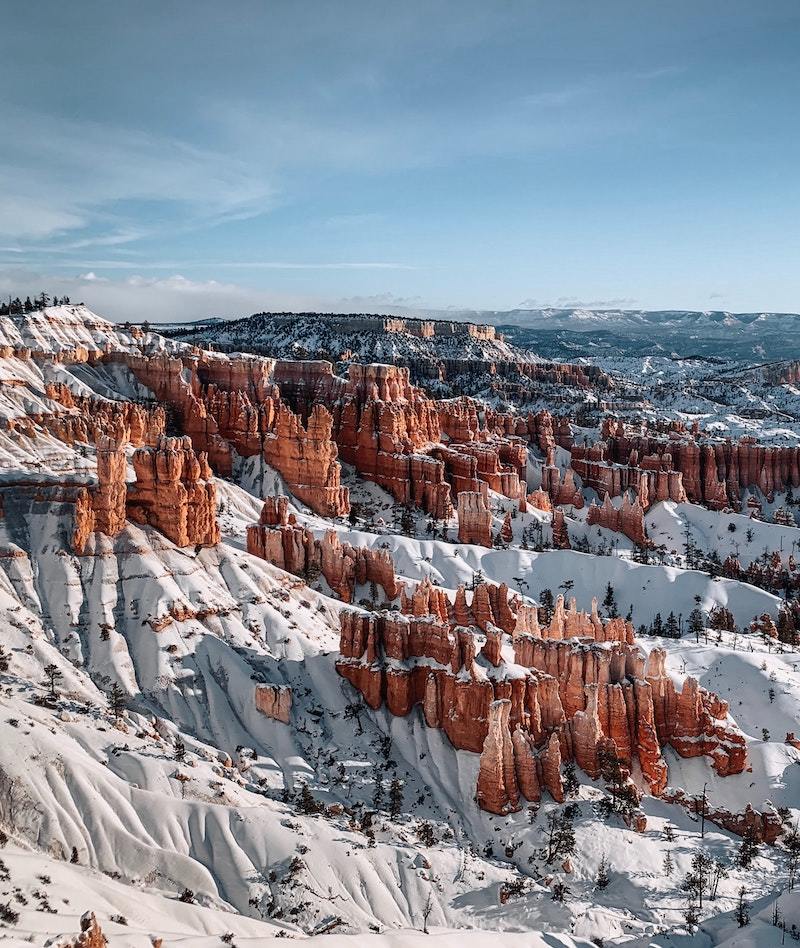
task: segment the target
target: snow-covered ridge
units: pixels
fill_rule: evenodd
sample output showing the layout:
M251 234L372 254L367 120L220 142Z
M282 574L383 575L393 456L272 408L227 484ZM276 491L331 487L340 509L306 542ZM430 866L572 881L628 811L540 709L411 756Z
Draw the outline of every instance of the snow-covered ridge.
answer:
M0 347L8 347L16 351L27 350L41 356L51 355L83 349L91 353L114 351L137 351L141 348L154 349L162 348L174 350L182 347L158 335L126 330L95 314L83 304L52 306L26 314L0 317Z

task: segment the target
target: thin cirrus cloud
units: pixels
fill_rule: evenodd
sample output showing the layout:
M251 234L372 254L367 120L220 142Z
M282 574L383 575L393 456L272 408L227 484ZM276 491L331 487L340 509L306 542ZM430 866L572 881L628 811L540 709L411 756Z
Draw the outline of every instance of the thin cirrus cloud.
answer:
M277 191L267 175L254 163L220 150L196 146L178 138L120 126L114 127L90 121L74 121L30 111L3 110L5 147L0 142L0 167L5 183L0 199L0 233L22 240L57 236L91 226L99 228L102 233L85 236L84 245L125 243L142 237L142 229L128 224L124 208L131 202L148 202L168 208L152 215L156 221L178 227L193 223L208 225L218 221L245 219L268 211L275 203ZM155 221L147 231L159 228Z
M362 261L310 262L276 261L138 261L112 260L79 261L51 261L50 266L57 268L67 268L98 267L123 270L142 269L162 270L195 269L273 270L278 271L303 270L414 270L418 267L401 263L377 261Z

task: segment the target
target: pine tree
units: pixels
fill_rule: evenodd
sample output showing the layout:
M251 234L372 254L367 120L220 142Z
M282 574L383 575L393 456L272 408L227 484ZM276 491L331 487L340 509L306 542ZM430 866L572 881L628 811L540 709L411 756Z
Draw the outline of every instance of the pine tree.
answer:
M372 805L377 810L382 810L384 799L384 793L383 782L380 778L376 779L372 799Z
M51 701L56 701L57 697L56 687L60 682L64 675L55 664L49 663L44 669L46 679L45 683L49 689L48 696Z
M552 619L554 608L554 599L552 591L547 587L539 592L539 609L543 614L539 619L545 624L549 624Z
M608 871L609 865L605 855L603 855L599 864L595 884L598 889L603 890L608 886L610 881Z
M690 633L695 635L696 642L699 642L699 637L705 627L705 619L703 613L699 607L701 600L700 596L694 596L695 606L689 614L688 624Z
M316 800L307 784L303 782L298 795L297 806L300 812L307 815L312 815L320 812L323 806Z
M563 881L558 880L553 883L551 897L553 901L562 903L566 901L567 896L570 894L570 890Z
M751 864L754 858L758 855L759 847L752 830L749 826L745 831L739 851L738 856L738 865L743 868L748 868Z
M575 852L576 844L573 822L573 805L565 807L561 812L554 810L549 812L547 816L547 839L546 862L550 865L556 858L570 856Z
M665 636L674 639L680 638L679 625L676 616L671 610L667 618L664 632Z
M563 787L564 791L567 796L573 796L579 791L580 785L576 773L576 769L574 763L570 761L565 764L562 771L563 783Z
M402 509L400 520L400 529L403 534L410 537L414 535L416 523L414 515L410 504L405 504Z
M125 709L125 693L118 683L114 682L109 693L109 707L114 717L115 721L119 721Z
M616 618L619 614L615 596L615 591L610 581L607 585L606 593L602 604L607 616L610 618Z
M404 795L402 782L396 777L392 781L389 792L389 812L392 817L398 817L402 809L404 801Z
M791 892L794 888L800 864L800 834L797 822L792 828L783 834L783 844L787 851L787 866L789 877L789 889Z
M741 886L739 890L737 907L735 913L735 917L739 927L744 927L749 924L750 920L749 907L744 898L746 890L744 886Z
M721 861L715 858L712 862L709 878L709 899L713 900L716 899L719 883L723 879L728 877L729 873L727 866Z
M651 626L651 635L656 636L664 636L664 624L660 612L657 612Z
M697 851L692 859L691 870L687 875L682 885L683 890L689 893L690 901L696 900L698 908L702 911L703 899L707 892L714 861L708 854L702 851Z
M606 782L611 793L610 797L605 797L600 801L599 808L601 813L606 816L616 813L629 818L638 804L635 788L630 782L619 758L610 751L604 749L599 752L598 759L602 778Z
M174 744L174 756L177 761L184 761L186 754L186 749L185 744L179 734L177 735Z
M669 849L664 856L663 865L663 872L666 877L670 877L674 870L674 862L672 858L671 852Z

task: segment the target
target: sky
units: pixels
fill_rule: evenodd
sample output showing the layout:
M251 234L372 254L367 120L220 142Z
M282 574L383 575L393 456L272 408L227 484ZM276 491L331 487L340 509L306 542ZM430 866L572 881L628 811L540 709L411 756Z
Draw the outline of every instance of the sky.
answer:
M5 5L3 19L4 68L0 97L0 293L64 292L114 319L185 320L272 310L397 311L561 307L800 311L800 4L795 0L554 0L229 1L183 0L36 0Z

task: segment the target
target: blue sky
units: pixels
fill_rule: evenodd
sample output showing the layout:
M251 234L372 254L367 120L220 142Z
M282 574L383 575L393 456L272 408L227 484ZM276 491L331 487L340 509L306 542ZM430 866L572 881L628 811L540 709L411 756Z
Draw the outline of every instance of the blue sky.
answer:
M7 5L3 18L6 58L0 104L4 133L0 139L0 292L58 288L115 317L190 318L274 308L377 310L396 307L501 309L546 305L796 311L800 309L800 4L793 0L694 2L509 0L441 2L260 2L39 0Z

